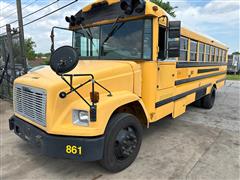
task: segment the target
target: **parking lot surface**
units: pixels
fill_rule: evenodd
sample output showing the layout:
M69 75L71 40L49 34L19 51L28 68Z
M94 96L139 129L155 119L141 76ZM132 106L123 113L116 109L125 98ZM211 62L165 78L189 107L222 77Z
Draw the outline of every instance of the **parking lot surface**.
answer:
M0 179L59 179L88 179L92 180L101 179L178 179L214 179L218 180L223 179L232 180L236 180L240 179L240 142L239 138L240 118L240 81L227 81L226 86L218 91L214 108L210 110L202 109L190 106L185 114L174 120L169 117L163 119L158 122L151 125L149 129L144 130L142 147L138 156L134 163L128 168L120 173L114 174L108 172L99 166L97 162L85 163L72 160L56 159L39 155L36 150L29 145L10 131L8 127L8 119L13 113L12 106L7 102L0 100L0 134L1 142L0 146L1 152L1 166Z

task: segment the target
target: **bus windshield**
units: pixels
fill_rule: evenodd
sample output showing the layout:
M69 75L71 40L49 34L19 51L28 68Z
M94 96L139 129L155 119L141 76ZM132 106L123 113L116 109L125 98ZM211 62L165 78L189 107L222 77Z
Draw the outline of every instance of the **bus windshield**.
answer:
M123 60L136 59L140 60L142 59L146 59L150 60L152 57L152 19L142 19L140 20L136 20L124 22L120 22L109 24L83 29L78 30L74 32L73 37L73 46L77 49L80 59L113 59L111 60L118 59Z

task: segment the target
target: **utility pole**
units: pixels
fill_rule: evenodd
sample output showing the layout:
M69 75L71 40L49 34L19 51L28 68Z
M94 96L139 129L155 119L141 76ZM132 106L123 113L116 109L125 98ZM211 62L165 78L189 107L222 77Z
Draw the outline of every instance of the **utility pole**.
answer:
M7 39L7 46L9 59L11 67L11 75L12 79L10 80L14 80L16 77L15 64L13 55L13 51L12 36L12 32L10 24L8 24L6 25ZM7 68L6 72L8 70ZM6 61L5 62L6 64Z
M17 8L18 19L19 31L20 48L20 53L22 60L24 69L24 73L27 73L27 63L25 53L24 40L24 36L23 21L22 15L21 0L16 0Z

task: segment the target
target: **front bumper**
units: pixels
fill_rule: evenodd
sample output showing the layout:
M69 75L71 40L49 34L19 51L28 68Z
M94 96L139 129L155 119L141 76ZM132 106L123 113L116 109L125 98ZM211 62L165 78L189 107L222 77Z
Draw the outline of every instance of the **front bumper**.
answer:
M89 138L81 137L75 137L67 136L51 135L30 124L15 116L12 116L9 120L9 126L10 130L14 130L15 134L28 142L33 145L43 154L48 156L61 158L76 159L84 161L94 161L102 159L103 155L104 143L104 136L98 137L87 137ZM75 147L73 148L78 150L71 151L71 147ZM70 146L70 151L68 150ZM80 152L79 147L81 150Z

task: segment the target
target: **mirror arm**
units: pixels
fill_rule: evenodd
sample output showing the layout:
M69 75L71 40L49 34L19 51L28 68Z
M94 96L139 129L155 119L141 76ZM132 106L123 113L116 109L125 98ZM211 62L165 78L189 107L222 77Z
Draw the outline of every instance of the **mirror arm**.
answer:
M54 26L51 31L51 35L50 35L52 46L51 44L51 49L50 50L52 54L55 50L55 43L54 40L55 42L54 36L55 38L54 30L57 29L69 31L75 31L67 28L62 27Z
M96 116L97 106L94 98L95 90L95 84L99 86L99 87L103 89L110 94L108 94L109 97L113 96L112 95L111 91L106 88L102 85L96 81L95 80L93 75L91 74L62 74L60 75L64 82L70 87L70 91L69 92L65 92L63 91L59 93L60 98L65 98L70 94L73 92L74 92L89 106L90 110L90 120L94 122L95 120L96 122ZM91 105L78 91L78 89L86 85L91 82L92 88L93 99L91 99ZM86 76L90 77L90 79L76 87L73 87L73 77L78 77L81 76L83 77ZM66 77L70 77L70 82L65 78Z
M52 54L54 51L54 26L51 31L51 35L50 36L52 45L51 43L51 49L50 50Z

